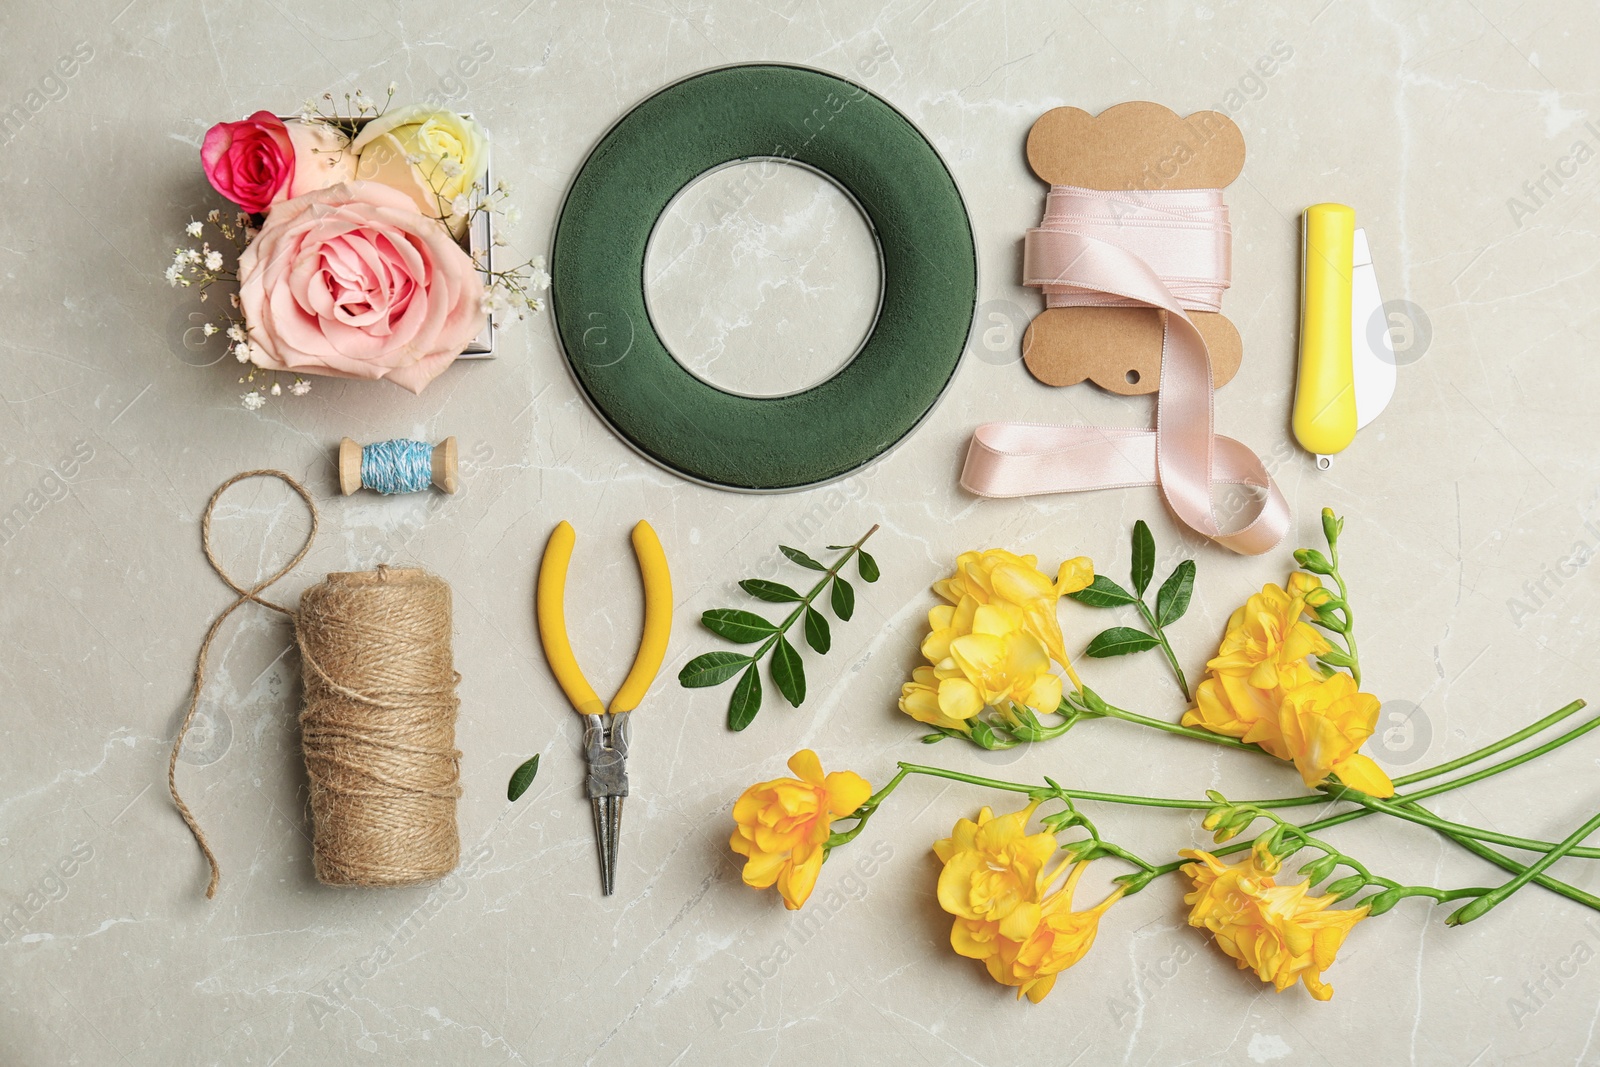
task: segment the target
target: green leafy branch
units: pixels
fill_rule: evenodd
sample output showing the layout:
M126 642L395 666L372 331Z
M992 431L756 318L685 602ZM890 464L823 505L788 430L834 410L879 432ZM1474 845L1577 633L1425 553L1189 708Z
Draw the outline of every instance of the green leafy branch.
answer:
M1113 627L1098 634L1085 648L1085 655L1096 659L1125 655L1161 647L1175 675L1186 702L1193 700L1186 678L1165 633L1165 628L1184 616L1190 604L1196 572L1195 561L1187 559L1178 564L1157 591L1154 610L1147 604L1144 597L1154 574L1156 550L1152 534L1144 520L1138 520L1133 528L1131 578L1134 591L1130 592L1102 574L1097 574L1091 585L1068 595L1079 602L1096 608L1135 604L1148 630L1124 626Z
M796 607L778 624L751 611L729 608L707 610L700 619L706 628L735 644L761 644L753 654L721 650L705 653L688 662L679 673L679 683L686 688L714 687L740 674L729 701L728 729L743 730L759 712L763 695L759 669L760 660L771 652L770 672L772 683L794 708L806 698L806 679L800 653L785 635L796 622L801 622L806 643L818 654L826 654L832 645L829 621L812 603L828 588L830 608L840 621L849 621L855 609L855 589L839 571L855 556L860 578L869 583L879 580L878 563L861 546L880 528L876 524L852 545L828 547L843 554L828 566L797 549L781 545L779 549L790 562L823 575L805 595L787 585L760 578L744 579L737 584L752 597L770 603L793 603Z

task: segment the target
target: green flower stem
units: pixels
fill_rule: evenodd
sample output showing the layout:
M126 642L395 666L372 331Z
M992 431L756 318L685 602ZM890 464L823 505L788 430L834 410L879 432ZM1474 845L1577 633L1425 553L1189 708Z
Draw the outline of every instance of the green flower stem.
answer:
M1523 864L1477 840L1445 832L1446 836L1464 849L1513 874L1521 873L1525 868ZM1600 897L1547 875L1541 873L1534 880L1538 885L1600 912ZM1372 814L1372 809L1362 807L1345 812L1305 825L1308 830L1322 830ZM1403 805L1428 816L1433 814L1414 801L1406 800ZM1240 849L1233 848L1217 854L1225 855ZM1393 803L1399 798L1391 798L1389 803Z
M1600 716L1529 751L1468 775L1406 794L1398 794L1388 799L1389 803L1400 804L1429 798L1487 778L1518 766L1581 737L1600 726ZM1465 761L1477 760L1520 741L1550 723L1571 714L1576 708L1571 705L1538 723L1466 757L1395 781L1396 785L1408 784L1465 765ZM1318 803L1322 798L1315 794L1256 802L1259 807L1272 809ZM1333 817L1345 821L1364 816L1370 809L1358 809ZM1336 785L1325 791L1335 800L1343 799L1344 788ZM1585 850L1577 855L1588 857ZM1574 705L1583 706L1582 700Z
M902 773L918 774L1006 791L1048 797L1056 794L1057 789L1049 786L1004 781L942 768L899 762ZM1060 793L1074 800L1190 810L1206 810L1213 806L1211 801L1203 799L1197 800L1148 797L1059 788Z
M872 795L847 818L857 819L856 825L848 831L832 833L823 847L828 850L851 841L864 829L869 819L881 804L899 785L910 773L902 764L900 770L891 781Z
M832 834L826 846L830 849L855 839L884 800L910 775L917 774L1033 796L1061 795L1078 800L1186 810L1207 810L1214 806L1213 801L1142 797L1017 783L942 768L899 762L897 774L850 816L857 824L848 831ZM1295 827L1297 836L1324 830L1365 816L1385 806L1408 809L1404 812L1390 811L1398 817L1417 816L1407 821L1423 821L1481 858L1519 877L1530 869L1469 836L1458 836L1458 830L1483 831L1438 819L1407 797L1395 797L1386 803L1348 789L1340 789L1338 798L1360 803L1360 798L1374 803ZM1101 850L1142 868L1127 887L1134 893L1155 879L1177 871L1189 860L1181 859L1162 865L1154 865L1101 841ZM1542 873L1552 859L1528 876L1532 882L1600 912L1600 897ZM1250 848L1249 842L1215 850L1214 855L1225 856ZM1290 805L1278 800L1243 802L1262 808ZM1577 841L1551 847L1559 850L1557 857L1575 852ZM1540 843L1517 839L1517 846L1538 852ZM1474 894L1464 891L1438 891L1456 896L1435 898L1441 901ZM1433 788L1436 793L1466 782L1460 781ZM1309 801L1320 801L1325 797L1311 794ZM1299 803L1309 798L1282 798ZM1432 887L1413 887L1421 891Z
M1158 730L1232 748L1257 752L1262 751L1257 745L1245 743L1234 738L1149 717L1110 705L1096 695L1094 705L1082 708L1091 715L1102 715Z
M1456 779L1421 789L1407 795L1408 799L1419 800L1482 780L1528 762L1581 737L1600 726L1600 715L1587 722L1543 744L1523 753Z
M1600 897L1544 874L1540 874L1533 880L1536 884L1600 912ZM1523 865L1482 843L1469 839L1455 839L1457 844L1490 863L1514 874L1519 874L1526 869Z
M1494 743L1459 758L1394 780L1395 785L1400 786L1429 779L1479 761L1529 738L1586 707L1586 701L1576 700L1548 716ZM1235 749L1264 752L1258 745L1244 743L1238 739L1149 717L1111 705L1096 695L1095 706L1081 709L1087 714L1115 718L1138 725ZM1479 777L1458 780L1447 788L1464 785L1518 765L1579 737L1600 724L1599 717L1581 727L1523 755L1479 773ZM1317 798L1284 798L1268 806L1291 806L1290 801L1297 803L1315 803ZM1430 790L1414 796L1428 796L1447 790L1430 786ZM1064 697L1064 705L1072 703Z
M1146 624L1159 643L1177 679L1184 699L1186 703L1192 700L1191 691L1185 675L1165 634L1163 629L1141 596L1137 601L1137 607Z
M1447 925L1460 925L1478 918L1487 913L1540 874L1564 855L1573 852L1578 844L1600 828L1600 813L1597 813L1561 842L1558 846L1504 884L1479 897L1456 911L1447 920Z
M1157 869L1155 865L1120 846L1101 840L1097 839L1098 851L1121 859L1139 868L1146 873Z
M1408 785L1459 769L1495 754L1541 732L1584 708L1587 703L1580 699L1572 702L1543 719L1478 750L1448 762L1392 780L1396 786Z
M1338 560L1337 539L1329 541L1330 559L1333 569L1331 574L1338 586L1346 630L1339 634L1345 642L1351 663L1349 668L1352 679L1359 689L1361 681L1361 674L1357 644L1354 632L1353 610L1350 606L1350 600L1346 583L1338 568Z
M1441 831L1458 845L1487 861L1513 874L1519 874L1526 869L1522 864L1479 841ZM1540 886L1600 912L1600 897L1542 873L1533 880ZM1308 831L1322 830L1361 818L1373 812L1372 808L1361 807L1306 824L1302 828ZM1247 843L1217 850L1214 854L1222 857L1249 848ZM1153 877L1178 869L1185 861L1179 860L1157 869ZM1403 801L1405 806L1425 815L1433 814L1413 801ZM1391 798L1389 803L1394 803L1400 798Z
M849 547L839 559L824 571L822 577L794 608L773 634L768 637L751 657L751 662L758 662L794 624L813 601L851 558L859 551L866 540L879 530L879 524L874 524L865 534Z
M1365 807L1434 829L1454 838L1468 838L1532 852L1550 853L1563 848L1564 843L1560 844L1504 834L1442 819L1410 803L1379 799L1350 790L1340 793L1340 799L1351 799ZM1579 858L1593 859L1600 858L1600 848L1579 848L1575 842L1560 853L1571 854ZM1414 801L1414 796L1405 799Z

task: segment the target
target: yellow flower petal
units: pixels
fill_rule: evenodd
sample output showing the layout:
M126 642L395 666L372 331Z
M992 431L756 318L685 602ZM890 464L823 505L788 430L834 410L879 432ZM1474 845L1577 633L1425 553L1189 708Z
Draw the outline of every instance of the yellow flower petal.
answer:
M1394 795L1395 788L1387 774L1369 757L1359 752L1334 765L1333 771L1344 784L1378 798L1386 798Z
M815 752L809 749L797 751L790 759L787 765L794 774L803 781L818 786L822 785L824 779L820 761Z
M977 688L963 678L953 678L940 681L937 700L940 712L948 718L962 720L970 719L978 714L983 708L984 702Z

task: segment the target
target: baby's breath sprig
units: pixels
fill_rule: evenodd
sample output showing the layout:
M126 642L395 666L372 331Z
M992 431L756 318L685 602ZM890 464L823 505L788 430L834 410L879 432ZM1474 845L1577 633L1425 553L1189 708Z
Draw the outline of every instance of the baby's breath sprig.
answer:
M201 303L209 302L212 288L220 284L230 287L225 307L220 300L214 318L198 327L202 344L219 335L231 356L248 368L239 378L237 383L251 387L240 398L242 406L251 411L259 410L270 397L303 396L310 392L312 384L300 375L292 375L286 386L280 373L252 365L252 351L237 292L239 255L257 233L250 218L242 212L229 216L214 208L201 220L191 219L184 231L186 238L199 243L176 248L173 261L164 274L170 285L197 290ZM216 245L207 233L215 230Z
M535 256L515 266L499 270L488 269L486 255L479 253L477 261L485 281L484 308L497 323L511 318L519 321L543 310L544 302L541 296L550 286L551 279L543 256ZM510 200L511 184L502 180L491 189L475 184L470 196L463 194L451 206L451 211L464 219L469 228L480 213L499 219L501 224L492 241L494 247L508 247L508 242L502 230L515 226L520 219L520 210Z
M397 83L390 81L381 105L359 87L338 97L331 92L325 92L319 97L308 97L303 103L298 117L305 123L320 123L347 135L353 135L362 121L379 117L386 112L398 90Z

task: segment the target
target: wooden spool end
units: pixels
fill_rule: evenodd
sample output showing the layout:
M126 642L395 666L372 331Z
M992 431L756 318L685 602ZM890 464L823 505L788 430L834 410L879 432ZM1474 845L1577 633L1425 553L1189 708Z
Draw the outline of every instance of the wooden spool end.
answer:
M431 480L433 485L446 493L454 494L458 487L458 469L457 442L453 435L434 447L431 464Z
M343 495L347 496L352 494L362 487L361 479L362 449L358 443L348 437L344 437L340 443L338 460L340 489Z

